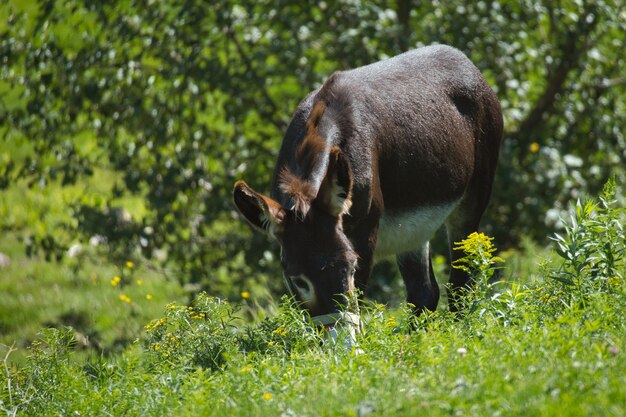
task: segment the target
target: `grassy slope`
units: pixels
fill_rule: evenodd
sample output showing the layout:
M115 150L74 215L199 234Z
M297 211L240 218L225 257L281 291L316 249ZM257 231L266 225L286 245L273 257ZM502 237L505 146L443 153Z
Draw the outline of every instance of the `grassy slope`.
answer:
M609 297L599 296L584 308L558 309L551 318L541 317L540 291L519 293L516 307L506 320L496 318L490 308L461 320L439 313L423 319L419 331L406 333L407 316L402 310L390 311L373 307L365 316L365 331L359 340L364 353L357 356L341 346L322 345L296 311L286 307L278 317L251 328L223 326L223 320L228 321L230 307L212 300L191 312L185 307L170 307L164 321L149 332L144 341L113 360L92 359L86 366L64 349L61 336L47 337L26 368L13 371L13 403L7 408L16 407L28 414L64 415L73 412L89 415L272 415L356 415L477 415L531 416L536 415L601 416L622 416L626 410L626 363L623 359L626 346L626 326L623 319L624 293ZM206 362L200 368L198 350L214 353L216 362ZM201 311L207 316L195 320Z
M0 344L18 348L11 360L21 362L27 354L27 348L34 339L41 328L52 327L72 326L83 339L81 348L91 347L98 351L109 352L122 349L124 344L137 338L146 322L159 315L166 303L183 298L183 293L178 284L167 280L162 275L136 265L131 269L104 263L91 257L81 260L82 266L78 271L69 263L59 264L44 262L37 257L29 258L24 255L23 245L14 234L5 234L0 241L0 251L11 258L10 266L0 270ZM124 277L127 285L111 286L111 279L116 275ZM120 300L122 293L129 297L130 303Z
M546 277L550 275L565 276L559 262L548 269L537 268L537 250L528 244L524 256L507 253L509 268L503 275L512 282L501 287L497 293L476 294L477 308L460 320L442 311L421 318L416 331L408 331L409 317L405 310L373 305L363 313L364 331L358 340L364 353L356 356L344 347L327 345L295 308L284 305L278 315L249 325L235 318L243 314L220 300L200 297L193 307L170 305L161 320L152 322L147 331L140 329L151 318L159 316L165 302L181 297L181 288L140 266L108 265L91 256L84 259L79 270L71 262L58 266L22 256L23 245L11 233L0 238L0 250L13 258L10 268L0 270L0 320L2 324L0 356L5 357L0 375L0 408L8 415L222 415L315 416L514 415L621 416L626 414L626 319L626 287L623 257L616 261L622 273L605 281L581 280L573 288ZM72 325L70 330L46 330L25 357L24 347L40 327ZM601 247L607 236L586 235L583 244ZM101 345L94 351L77 349L84 347L83 334ZM123 289L109 282L116 273L128 283ZM116 347L116 340L127 342L139 337L138 342ZM19 349L16 353L7 347L17 340ZM131 297L131 304L120 299L121 293ZM580 276L591 277L583 267Z

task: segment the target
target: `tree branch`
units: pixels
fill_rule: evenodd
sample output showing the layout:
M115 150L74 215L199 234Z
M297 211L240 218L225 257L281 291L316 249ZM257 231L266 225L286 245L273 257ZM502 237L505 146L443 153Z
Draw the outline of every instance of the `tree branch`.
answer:
M545 122L546 116L553 110L557 97L564 91L567 78L572 71L579 67L580 58L586 53L589 47L587 42L588 36L596 25L597 18L590 22L587 19L591 12L590 7L586 7L581 14L578 20L578 23L574 29L567 32L565 41L561 48L561 58L556 67L549 71L546 87L533 108L527 116L510 136L517 141L533 132L540 130Z
M401 28L398 38L398 45L401 50L405 51L409 49L409 44L408 40L410 35L410 14L412 6L411 4L411 0L397 0L397 18Z
M626 84L626 77L618 77L620 78L610 79L604 79L601 81L594 84L593 83L593 87L597 90L603 90L611 88L620 85Z
M287 127L285 123L282 119L275 117L278 113L278 106L269 94L263 82L260 91L265 102L265 105L260 106L256 109L263 117L267 119L280 130L284 131ZM254 67L252 61L247 54L237 37L235 32L230 25L227 25L226 30L226 35L234 44L241 59L242 59L247 71L252 74L255 79L259 80L264 79L259 76Z

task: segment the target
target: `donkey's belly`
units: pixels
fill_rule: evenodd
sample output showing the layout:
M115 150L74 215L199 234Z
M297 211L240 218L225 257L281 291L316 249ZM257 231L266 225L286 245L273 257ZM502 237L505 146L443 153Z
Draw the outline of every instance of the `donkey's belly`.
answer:
M391 255L403 253L415 250L431 239L437 230L445 221L457 205L459 201L427 207L421 207L408 211L390 213L386 212L380 220L375 257L380 258Z

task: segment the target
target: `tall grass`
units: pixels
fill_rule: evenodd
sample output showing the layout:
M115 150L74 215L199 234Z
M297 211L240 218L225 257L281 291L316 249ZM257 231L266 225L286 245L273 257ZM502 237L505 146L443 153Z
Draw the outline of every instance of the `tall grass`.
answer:
M476 235L458 244L467 254L462 264L474 274L477 285L467 295L468 303L463 316L440 311L412 317L410 305L391 310L380 304L366 304L362 310L363 331L358 341L363 353L357 354L339 344L327 343L306 316L287 299L283 299L277 314L251 324L241 322L239 306L202 294L190 305L169 304L162 317L146 324L144 335L118 356L81 359L74 354L75 335L69 328L42 331L39 341L31 347L29 359L20 368L11 364L10 355L4 357L0 380L0 409L8 415L119 415L348 416L470 416L535 416L622 416L626 414L626 319L624 210L613 204L614 185L609 183L599 200L579 202L561 234L554 237L557 260L542 263L542 280L509 282L494 281L495 251L490 240Z

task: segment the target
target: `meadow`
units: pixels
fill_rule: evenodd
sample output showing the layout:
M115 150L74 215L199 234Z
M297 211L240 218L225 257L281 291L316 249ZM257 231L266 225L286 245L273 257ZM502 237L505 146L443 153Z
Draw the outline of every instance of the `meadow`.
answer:
M625 7L615 0L562 1L407 1L260 2L249 0L109 2L12 0L0 2L0 410L6 416L231 416L626 416L626 265L625 218L626 152ZM285 293L276 243L252 232L232 205L232 185L243 177L259 190L268 191L280 143L297 104L334 72L358 67L430 44L450 44L465 53L480 70L501 101L505 130L491 201L478 233L457 244L467 256L456 267L469 269L476 284L466 295L463 315L450 314L444 294L437 311L412 318L393 259L376 267L361 306L362 329L354 349L329 342ZM437 239L433 264L442 291L449 268Z
M622 416L626 411L626 321L623 313L626 308L624 209L616 205L614 183L609 182L599 198L576 203L562 233L553 236L550 252L531 247L524 251L498 253L490 238L477 234L459 244L467 255L461 266L471 269L477 285L466 294L464 315L453 315L443 306L435 312L412 318L408 306L389 307L366 299L361 307L362 331L357 339L359 350L328 342L301 311L286 296L272 307L260 308L250 293L242 293L242 299L227 301L200 292L189 304L179 291L179 301L164 302L177 291L130 263L120 271L94 264L94 270L77 283L68 269L58 274L67 280L56 280L56 303L35 298L30 304L22 299L9 306L14 327L24 326L8 336L30 331L33 324L62 304L75 306L78 316L96 317L97 333L133 336L115 350L91 349L79 323L58 323L40 331L34 341L25 348L10 342L3 331L0 407L6 415L94 415L373 416L456 415L533 416L537 415L600 416ZM13 265L15 276L46 276L47 270L32 270L36 266ZM115 277L127 281L123 296ZM40 291L50 297L50 287ZM110 345L102 335L102 345Z

